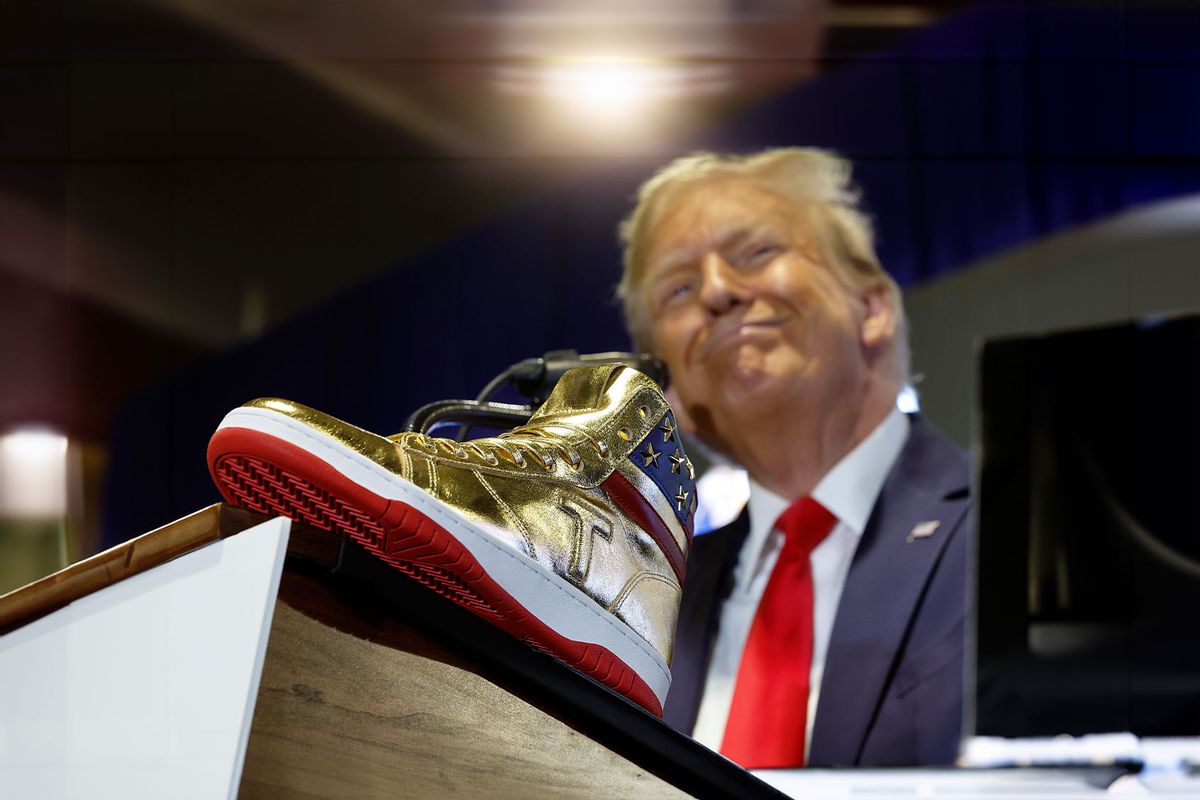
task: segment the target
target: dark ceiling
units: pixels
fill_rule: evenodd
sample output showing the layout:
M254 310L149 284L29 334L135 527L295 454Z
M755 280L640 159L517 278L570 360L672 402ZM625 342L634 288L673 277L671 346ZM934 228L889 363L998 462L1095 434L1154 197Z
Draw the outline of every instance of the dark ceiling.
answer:
M120 398L190 358L252 336L561 181L581 180L610 158L660 160L700 130L826 70L865 57L967 5L959 2L824 2L820 0L625 0L586 4L561 0L398 2L391 0L163 0L159 2L10 0L0 4L0 289L7 310L0 328L0 426L10 425L71 397L100 397L91 409L77 399L52 417L67 428L97 436ZM639 95L641 105L606 105L614 93ZM82 359L93 366L84 374L67 366ZM594 91L591 107L577 102Z

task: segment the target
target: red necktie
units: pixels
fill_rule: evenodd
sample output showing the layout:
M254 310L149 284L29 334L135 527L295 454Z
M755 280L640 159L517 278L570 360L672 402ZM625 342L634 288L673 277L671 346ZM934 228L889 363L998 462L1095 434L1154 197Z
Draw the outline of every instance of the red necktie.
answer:
M720 752L747 768L799 767L804 765L805 736L813 643L813 589L809 555L836 525L836 517L811 497L804 497L787 508L775 525L786 537L752 623L739 668L730 711Z

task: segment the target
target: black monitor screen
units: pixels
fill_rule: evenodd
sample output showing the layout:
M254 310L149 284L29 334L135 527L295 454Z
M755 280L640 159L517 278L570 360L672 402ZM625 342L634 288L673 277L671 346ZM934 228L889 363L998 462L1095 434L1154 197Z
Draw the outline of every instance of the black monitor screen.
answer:
M974 731L977 735L1017 737L1128 731L1141 736L1200 735L1200 317L1185 317L1099 329L989 342L982 347L979 424L980 453Z

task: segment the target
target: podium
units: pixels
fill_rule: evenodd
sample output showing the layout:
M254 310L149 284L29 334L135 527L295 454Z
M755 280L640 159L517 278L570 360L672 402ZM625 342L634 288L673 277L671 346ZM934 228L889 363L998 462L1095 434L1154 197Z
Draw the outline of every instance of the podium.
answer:
M625 699L493 627L334 535L217 504L0 597L0 796L95 797L501 797L778 798L784 795Z

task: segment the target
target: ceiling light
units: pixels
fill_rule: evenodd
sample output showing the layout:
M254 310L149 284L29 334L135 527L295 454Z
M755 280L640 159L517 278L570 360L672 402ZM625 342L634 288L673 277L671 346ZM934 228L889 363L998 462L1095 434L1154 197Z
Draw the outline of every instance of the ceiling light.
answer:
M714 94L729 89L730 81L726 67L717 64L677 63L644 58L596 56L545 60L531 63L504 65L497 70L495 85L499 91L510 94L544 98L557 106L557 113L590 123L609 120L611 127L626 128L636 123L639 115L658 103Z

